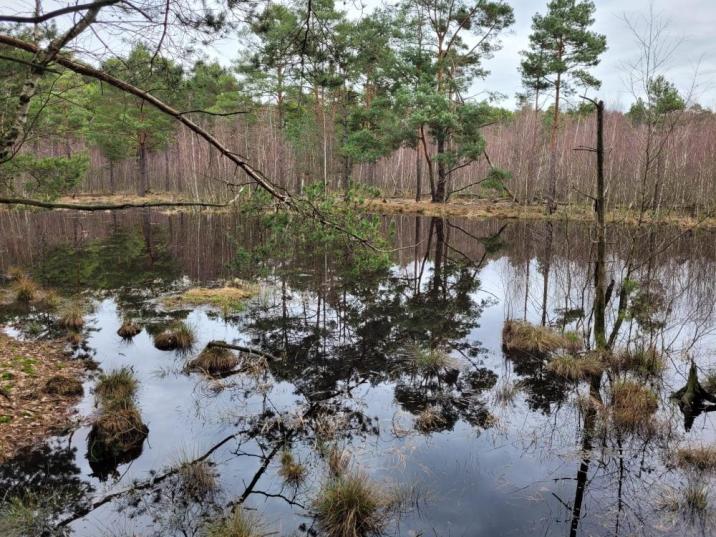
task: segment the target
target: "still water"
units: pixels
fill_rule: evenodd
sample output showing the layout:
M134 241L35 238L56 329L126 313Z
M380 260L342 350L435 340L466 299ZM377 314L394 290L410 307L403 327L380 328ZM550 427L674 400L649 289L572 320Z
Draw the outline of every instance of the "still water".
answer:
M2 465L0 489L32 491L43 501L50 525L75 536L201 536L205 523L239 502L259 515L267 535L313 535L321 532L313 514L313 500L328 476L326 446L349 453L351 469L366 473L384 489L400 488L408 499L385 533L416 536L714 535L714 477L674 465L674 454L681 446L710 445L716 441L715 415L703 412L688 422L669 395L685 384L692 358L704 375L716 366L716 236L710 231L687 233L675 228L640 229L616 226L609 230L608 278L616 283L607 322L615 326L618 288L627 277L638 289L615 339L615 348L651 344L666 356L666 371L648 382L660 404L648 427L633 432L614 429L606 418L585 430L583 409L588 387L556 376L540 357L513 356L502 351L502 327L509 318L575 331L590 345L595 245L590 225L572 222L474 221L395 216L382 219L390 244L390 268L363 271L351 256L351 244L342 249L322 245L272 248L268 231L255 219L238 215L137 211L118 214L0 213L0 271L23 266L43 285L68 295L83 293L92 304L79 359L94 359L104 371L130 366L140 382L136 402L150 433L138 453L102 468L87 461L87 439L95 409L93 374L86 381L79 429ZM262 367L217 379L185 371L183 366L213 339L250 346L277 357ZM161 298L192 286L218 285L237 278L258 282L259 292L239 311L218 311L209 307L167 308ZM217 477L219 489L201 499L189 494L173 466L205 455ZM151 336L173 319L184 319L198 336L192 352L160 351ZM417 370L406 357L415 347L445 350L452 365L441 372ZM45 317L9 311L0 311L0 320L14 336L31 337ZM309 471L299 487L287 485L279 473L281 452L289 450ZM710 506L697 513L672 509L673 500L695 486L708 490ZM144 330L128 343L116 334L124 318L136 319Z

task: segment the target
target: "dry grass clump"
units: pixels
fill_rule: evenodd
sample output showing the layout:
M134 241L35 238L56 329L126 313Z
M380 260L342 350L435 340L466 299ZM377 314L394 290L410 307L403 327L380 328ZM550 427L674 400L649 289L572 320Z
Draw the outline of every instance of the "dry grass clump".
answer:
M436 431L445 426L446 420L438 408L430 406L425 409L419 414L415 420L415 428L422 433L428 433Z
M130 340L141 332L142 328L133 322L129 320L125 320L120 327L117 332L120 337L125 340Z
M235 280L234 285L215 288L210 288L198 287L189 289L180 295L165 298L163 302L167 306L171 307L184 305L205 306L209 306L220 309L227 314L234 312L242 311L245 306L245 301L257 292L256 286Z
M556 351L561 348L568 349L578 349L577 342L573 336L568 337L548 327L533 325L525 321L507 320L504 325L502 334L503 344L504 348L508 351L515 351L540 355Z
M77 379L61 375L56 375L49 378L46 383L44 389L45 393L52 395L69 396L81 396L84 392L82 383Z
M394 495L387 492L378 484L371 481L366 475L359 473L348 473L329 479L323 486L313 504L320 527L325 535L332 537L360 537L381 534L391 519L395 511L397 500Z
M559 376L569 380L576 381L586 379L592 376L600 375L603 371L604 367L602 362L597 355L590 354L583 357L565 354L553 357L547 365L547 368Z
M660 497L658 503L658 508L676 514L680 514L689 521L703 520L709 511L709 488L707 484L700 482L690 482L681 490L669 487Z
M95 387L95 395L99 398L101 402L116 401L129 401L133 399L136 393L138 386L138 382L130 368L124 367L108 373L101 374Z
M141 445L148 434L148 429L143 422L139 411L131 400L114 400L103 403L101 413L94 421L88 440L90 449L90 458L94 460L105 459L109 457L117 457Z
M716 395L716 371L709 371L706 375L703 385L702 385L705 390L713 395Z
M83 340L83 335L79 332L71 331L66 335L65 339L71 346L76 347L81 344Z
M208 346L195 358L187 363L186 369L189 371L200 371L212 375L224 373L232 370L239 364L240 360L231 350L222 347L214 346Z
M120 460L128 454L141 449L142 445L148 434L148 430L134 401L138 383L130 368L123 368L101 375L95 388L95 396L101 410L93 422L91 431L88 437L88 457L91 464L103 461Z
M183 322L176 322L167 329L160 333L154 336L154 344L157 349L162 350L189 350L194 345L196 338L193 328Z
M221 520L210 525L207 532L207 537L261 537L264 535L263 526L257 516L245 510L239 506L233 509L229 516Z
M613 419L616 426L625 430L634 431L647 426L658 407L657 397L649 388L629 379L615 381L612 387L611 394L611 407Z
M495 399L498 404L502 406L506 406L512 403L515 399L520 391L520 387L516 384L512 382L507 381L499 385L495 390Z
M16 294L16 300L21 303L28 303L34 300L40 290L40 286L26 274L22 273L14 279L14 287Z
M215 471L209 462L205 461L201 461L191 462L187 461L180 464L178 470L178 474L181 478L184 491L190 496L194 498L204 498L214 493L218 489L218 485Z
M406 356L410 369L415 373L430 375L437 375L442 371L456 368L457 364L456 360L441 349L425 348L416 344L408 346Z
M694 470L700 473L711 473L716 472L716 446L697 446L693 447L687 447L679 449L676 454L676 465L684 469Z
M75 332L81 330L84 325L85 306L78 300L74 300L65 304L60 311L58 321L58 325L62 328Z
M630 372L642 378L647 379L656 378L660 377L666 368L666 361L663 355L653 346L647 347L638 347L632 350L625 350L610 357L610 364L613 370L620 372Z
M281 466L279 470L279 474L287 484L294 486L300 485L305 479L307 472L305 466L298 462L289 450L284 450L281 455L280 462Z
M335 477L342 475L347 471L351 459L350 454L344 449L334 446L328 451L327 458L328 469L331 475Z

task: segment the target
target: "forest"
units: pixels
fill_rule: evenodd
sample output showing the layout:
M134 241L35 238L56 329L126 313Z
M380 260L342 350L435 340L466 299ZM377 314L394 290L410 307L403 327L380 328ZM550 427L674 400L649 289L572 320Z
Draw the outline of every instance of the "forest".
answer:
M627 8L611 0L398 0L362 3L321 0L0 0L0 535L11 537L243 537L524 536L705 537L716 533L716 130L710 47L716 10L708 0L687 11L666 0L638 0ZM689 76L687 57L703 52Z

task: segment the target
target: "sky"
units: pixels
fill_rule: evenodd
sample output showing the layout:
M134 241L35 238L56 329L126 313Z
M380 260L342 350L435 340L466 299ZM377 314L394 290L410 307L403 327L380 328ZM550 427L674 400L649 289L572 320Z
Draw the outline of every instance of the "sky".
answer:
M608 50L604 53L600 65L593 70L593 74L603 82L598 94L610 108L626 109L634 99L630 86L627 66L637 58L639 52L634 37L623 19L625 15L631 19L642 20L647 16L652 4L655 15L667 22L671 41L681 42L663 73L677 85L683 94L693 94L695 101L710 108L716 107L716 0L606 0L595 0L596 8L594 30L606 35ZM507 103L514 104L514 94L520 90L519 52L527 48L532 16L536 12L545 12L547 0L510 0L517 21L503 40L503 49L487 64L492 74L476 88L495 89L509 96Z
M635 99L628 80L628 65L638 57L639 51L635 39L623 19L627 16L638 24L647 18L651 7L658 18L668 25L667 39L680 44L663 70L663 74L675 83L683 95L691 95L691 100L712 109L716 109L716 0L594 0L596 7L594 30L607 36L608 49L603 55L601 64L594 69L592 73L604 83L596 96L604 100L609 108L626 110ZM527 48L532 16L537 12L545 12L547 0L507 0L514 9L516 23L502 36L503 48L484 64L491 71L487 79L476 81L471 90L471 96L478 98L485 97L488 92L498 92L507 96L500 104L511 108L515 106L515 94L522 89L518 69L520 58L519 52ZM234 38L223 40L205 50L206 55L228 66L239 56L239 39ZM31 12L35 0L0 0L0 13ZM360 14L357 2L364 1L367 12L382 0L336 0L338 7L346 10L352 17ZM73 3L75 0L43 0L45 11Z

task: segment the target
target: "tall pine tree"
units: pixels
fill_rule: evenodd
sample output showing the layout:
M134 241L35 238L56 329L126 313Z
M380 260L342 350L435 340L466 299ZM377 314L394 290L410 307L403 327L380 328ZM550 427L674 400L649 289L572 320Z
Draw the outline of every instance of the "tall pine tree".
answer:
M594 20L593 16L595 9L594 2L586 0L552 0L548 3L546 15L537 14L533 17L532 30L529 40L530 49L522 52L523 58L520 69L524 86L538 97L540 91L551 91L554 96L551 125L549 183L546 198L547 208L550 214L556 210L557 170L557 159L556 150L561 98L574 92L576 87L589 88L600 88L601 82L589 73L588 69L597 65L600 61L600 56L606 49L606 37L590 30Z

